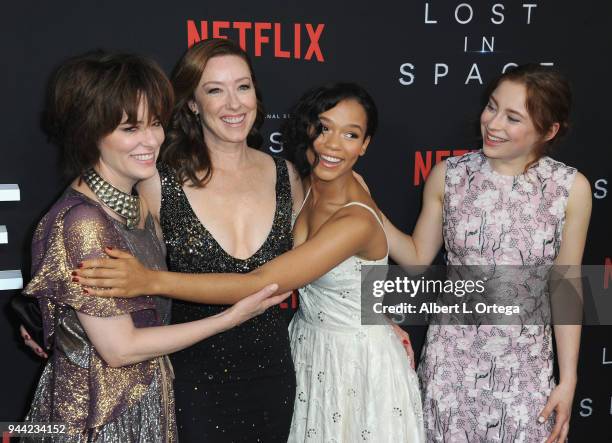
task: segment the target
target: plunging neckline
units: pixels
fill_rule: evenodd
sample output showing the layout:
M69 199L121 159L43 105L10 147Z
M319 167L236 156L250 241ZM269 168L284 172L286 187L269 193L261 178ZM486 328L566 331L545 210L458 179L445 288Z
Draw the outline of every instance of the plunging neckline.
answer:
M196 214L180 182L178 187L179 187L182 197L185 201L191 215L197 222L197 224L203 232L206 235L210 238L218 250L227 257L237 262L243 263L251 261L259 254L269 241L275 227L278 218L279 202L278 200L279 196L278 188L279 182L279 173L277 161L273 158L273 160L275 167L276 179L274 188L275 198L275 207L271 226L263 242L262 243L253 254L246 258L242 258L236 257L227 252L223 246L219 243L209 230Z

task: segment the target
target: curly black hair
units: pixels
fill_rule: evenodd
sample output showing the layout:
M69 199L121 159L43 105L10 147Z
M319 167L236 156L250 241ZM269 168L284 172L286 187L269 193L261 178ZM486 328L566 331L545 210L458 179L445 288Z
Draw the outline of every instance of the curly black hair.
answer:
M289 154L289 159L294 163L297 170L302 177L309 175L313 166L308 162L306 155L307 150L311 147L315 139L320 135L322 128L319 118L320 114L334 107L343 100L355 100L363 106L367 117L367 126L364 137L372 137L376 131L378 123L378 112L374 100L364 88L354 83L330 83L312 89L306 92L292 108L290 112L291 117L281 127L283 145ZM315 164L319 161L315 158Z

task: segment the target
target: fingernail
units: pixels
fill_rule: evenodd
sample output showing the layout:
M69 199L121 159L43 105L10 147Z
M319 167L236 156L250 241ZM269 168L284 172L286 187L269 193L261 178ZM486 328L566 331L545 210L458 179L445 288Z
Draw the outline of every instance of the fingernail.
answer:
M73 277L72 280L72 282L79 282L79 278L75 277Z
M84 288L83 291L84 292L82 293L89 294L88 290Z
M32 338L27 334L25 334L24 338L25 340L29 340Z
M409 344L409 341L405 339L404 338L402 342L404 342L402 343L406 345Z
M78 263L77 267L80 268L84 267L83 266L83 263L81 262L79 263Z
M71 275L73 276L77 276L77 272L76 271L72 271Z
M538 418L538 422L541 424L545 422L545 420L543 416L539 416Z
M110 250L113 250L113 247L109 246L105 247Z

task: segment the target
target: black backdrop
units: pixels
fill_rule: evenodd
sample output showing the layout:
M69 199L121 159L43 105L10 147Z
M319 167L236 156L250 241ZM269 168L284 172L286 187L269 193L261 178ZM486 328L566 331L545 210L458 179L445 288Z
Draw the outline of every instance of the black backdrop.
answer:
M47 143L39 127L39 115L49 74L62 59L95 48L118 49L141 53L157 60L169 72L190 41L218 34L243 41L253 60L267 112L262 150L282 153L277 131L290 104L308 87L330 80L351 80L365 85L379 104L381 126L366 156L358 165L383 212L406 230L413 228L419 210L423 179L431 165L444 156L479 147L474 125L478 117L483 86L511 63L537 62L554 64L572 80L575 96L572 131L554 157L580 169L588 178L593 189L594 205L584 264L612 266L609 199L610 152L612 40L608 32L612 23L611 3L592 0L458 1L361 1L257 2L242 0L231 2L180 1L113 2L58 1L10 2L2 4L2 82L0 183L17 183L22 191L20 202L0 202L0 224L7 226L9 243L0 245L0 270L21 269L25 277L29 274L29 244L34 225L67 183L58 171L58 150ZM574 441L608 441L612 436L612 327L584 328L571 436ZM0 421L21 419L41 364L21 348L5 303L15 291L0 291L2 368L0 375Z

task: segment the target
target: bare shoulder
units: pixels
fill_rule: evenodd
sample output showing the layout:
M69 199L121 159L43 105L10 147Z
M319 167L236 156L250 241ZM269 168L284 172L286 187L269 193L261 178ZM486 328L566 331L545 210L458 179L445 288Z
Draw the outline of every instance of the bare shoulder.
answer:
M359 201L360 204L354 204L340 208L330 217L330 221L342 225L342 229L353 234L366 233L370 234L379 229L379 223L374 215L368 208L374 211L379 218L380 216L379 212L373 201L370 198L369 201Z
M437 185L444 184L444 180L446 175L447 166L446 161L441 161L434 165L430 172L430 173L427 179L428 184L431 181Z
M570 196L573 194L583 197L590 197L591 191L590 183L586 177L580 172L576 172L576 176L574 180L573 184L570 190Z
M267 180L276 180L276 165L273 156L267 153L253 148L249 148L249 156L250 166L249 170L255 171L258 176L266 179Z
M447 168L446 162L443 161L436 164L432 169L426 181L424 191L424 197L426 200L431 199L437 199L441 201L443 199L445 187L445 180Z
M581 173L577 172L573 183L569 192L568 204L567 211L589 210L589 212L592 205L592 196L590 184L587 178Z

